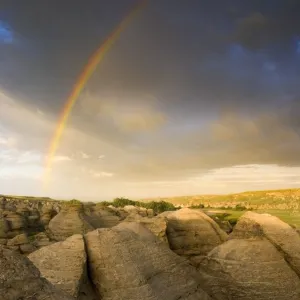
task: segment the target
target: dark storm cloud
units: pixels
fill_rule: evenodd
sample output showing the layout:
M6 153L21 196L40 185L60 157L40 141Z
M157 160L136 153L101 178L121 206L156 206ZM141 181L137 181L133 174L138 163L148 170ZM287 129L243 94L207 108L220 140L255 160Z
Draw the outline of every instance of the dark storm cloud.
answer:
M300 2L296 0L288 0L286 1L261 1L258 5L254 5L252 12L248 13L246 16L237 18L237 25L234 38L238 42L252 50L267 48L271 45L276 46L285 44L285 49L291 47L296 47L295 42L293 44L293 39L299 39L300 31L300 21L299 16L300 6ZM269 6L269 9L264 9Z
M141 99L144 93L153 93L162 101L168 111L185 109L185 113L192 113L205 109L213 110L221 105L225 107L229 103L259 109L261 103L277 94L280 85L270 79L266 85L262 83L266 76L260 73L268 57L259 57L254 53L244 53L244 58L230 52L232 31L238 19L238 40L246 47L246 42L250 39L250 45L253 34L244 34L250 27L263 36L269 20L263 8L269 5L274 16L281 4L271 6L271 1L264 1L260 6L257 0L242 6L240 1L190 1L188 5L182 1L149 1L148 5L122 34L120 38L99 67L87 86L92 93L121 97L139 94ZM1 49L5 58L1 63L0 73L1 85L21 97L26 96L32 103L36 103L53 113L57 113L61 107L80 72L91 54L118 23L135 1L61 1L44 1L30 0L25 2L3 1L2 17L18 35L23 43ZM287 71L281 66L277 66L275 60L276 69L273 73ZM297 82L291 77L290 82ZM245 41L239 40L246 36Z
M247 6L240 1L162 1L153 1L137 16L122 34L87 85L72 113L60 149L63 154L71 155L73 151L83 148L95 154L105 151L115 154L106 166L123 177L158 179L184 176L213 168L231 166L236 164L261 163L299 164L299 143L297 111L299 95L300 63L296 48L288 52L281 49L288 49L297 30L292 30L291 24L298 25L295 16L296 2L270 1L248 1ZM55 126L55 121L71 88L90 55L118 23L134 1L17 1L9 0L6 4L0 17L12 28L16 37L16 44L1 46L0 75L0 87L11 91L17 100L30 105L26 114L21 108L13 119L6 118L12 128L19 132L23 130L22 147L41 147L43 152ZM44 111L46 120L43 126L35 126L35 116L37 107ZM278 29L287 18L289 9L291 14L290 24ZM116 100L113 106L106 106L112 99ZM273 51L259 51L263 46ZM21 116L31 120L25 124ZM235 113L223 115L223 111ZM149 94L156 100L149 100ZM272 47L275 42L280 46ZM33 135L40 137L34 140Z

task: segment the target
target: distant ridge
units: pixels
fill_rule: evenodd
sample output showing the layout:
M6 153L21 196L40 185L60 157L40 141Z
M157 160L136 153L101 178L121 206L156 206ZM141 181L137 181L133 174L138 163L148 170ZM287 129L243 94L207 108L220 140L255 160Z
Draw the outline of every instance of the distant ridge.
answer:
M171 203L175 205L185 206L189 206L202 204L206 206L215 207L233 207L237 205L241 205L248 208L259 209L285 209L300 210L300 188L296 188L292 189L261 190L257 191L247 191L239 193L235 193L222 195L197 195L187 196L165 197L143 199L143 201L166 201Z

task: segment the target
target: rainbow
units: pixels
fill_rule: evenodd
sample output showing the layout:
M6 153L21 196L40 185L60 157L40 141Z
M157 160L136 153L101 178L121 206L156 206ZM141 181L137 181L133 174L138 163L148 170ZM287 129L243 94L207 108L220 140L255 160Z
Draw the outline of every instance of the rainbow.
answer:
M48 182L49 178L52 168L53 159L55 155L59 145L62 135L70 114L74 105L85 85L107 53L118 38L119 36L129 24L137 13L146 5L148 1L144 0L145 1L139 1L129 13L125 17L121 22L106 39L100 46L97 50L90 58L79 77L74 86L63 108L58 121L55 131L51 140L50 145L46 159L46 164L44 176L44 187L48 186Z

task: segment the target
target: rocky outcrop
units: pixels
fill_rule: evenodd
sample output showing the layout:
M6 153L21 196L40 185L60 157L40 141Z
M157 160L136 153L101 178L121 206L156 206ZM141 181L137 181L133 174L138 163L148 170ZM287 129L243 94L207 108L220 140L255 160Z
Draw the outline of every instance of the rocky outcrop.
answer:
M6 235L8 238L12 238L24 232L27 227L26 218L19 213L10 211L3 211L2 213L2 217L0 217L0 218L4 220L1 223L5 222L6 224Z
M142 215L136 214L131 214L123 221L126 222L136 222L141 224L147 228L156 236L162 241L168 243L167 235L166 234L167 224L166 219L162 216L159 215L151 218L145 217L140 216Z
M40 215L40 222L44 227L48 225L51 219L57 215L57 212L51 207L44 207L46 208L42 208Z
M71 236L75 234L84 234L94 229L94 227L88 222L85 214L83 209L83 205L81 204L79 205L65 205L57 215L49 222L48 229L47 233L48 233L51 239L58 241L62 241Z
M201 262L199 266L199 273L205 288L214 299L223 300L233 299L236 300L271 300L275 299L286 300L296 300L300 299L300 281L295 272L288 265L281 254L270 242L263 238L254 238L252 239L233 239L228 241L212 250Z
M37 249L42 247L51 245L51 244L55 242L51 241L45 232L40 232L42 233L39 233L30 237L31 244L37 248Z
M107 208L95 207L97 206L91 206L93 207L89 207L89 209L85 209L86 220L96 229L97 228L110 228L117 225L120 221L121 219L117 214L116 212L111 209Z
M35 299L38 300L74 300L74 298L67 295L53 286L49 281L42 277L38 269L32 264L28 258L10 250L0 246L0 292L1 300L14 300L18 299L31 300Z
M5 217L0 213L0 239L4 239L7 238L8 234L6 233L8 233L10 229L9 228L9 224Z
M199 259L210 252L214 248L227 240L227 235L218 225L218 224L205 214L200 211L184 208L172 213L166 214L167 224L167 235L170 247L173 251L179 255L187 257L191 259L196 264Z
M102 300L157 300L161 299L170 300L180 299L185 300L206 300L211 299L200 287L195 269L188 264L184 259L178 256L169 249L166 244L159 241L154 237L150 238L145 232L146 228L144 228L142 236L128 228L128 224L121 224L110 229L98 229L85 235L87 247L89 269L91 278L97 289ZM139 223L136 227L143 226Z
M28 257L40 271L42 276L59 289L64 291L77 299L80 294L80 290L82 285L87 282L86 255L83 236L78 234L79 235L74 235L68 238L64 241L55 243L49 246L46 246L29 255Z
M295 230L289 225L282 221L278 218L274 216L267 214L260 214L249 211L242 215L239 220L229 238L231 239L242 238L242 239L254 237L264 237L278 249L282 254L285 259L288 263L298 275L300 278L300 237Z
M22 254L28 254L36 250L37 248L33 245L31 244L27 234L23 233L23 234L18 235L13 238L8 240L6 244L7 248L20 252Z
M137 214L143 217L153 217L154 215L154 213L152 209L147 209L143 207L139 207L131 205L126 205L128 206L124 206L123 210L128 213L131 214Z
M210 217L218 224L220 228L228 234L232 233L233 227L230 223L229 221L225 220L223 220L217 216L213 215L207 215Z

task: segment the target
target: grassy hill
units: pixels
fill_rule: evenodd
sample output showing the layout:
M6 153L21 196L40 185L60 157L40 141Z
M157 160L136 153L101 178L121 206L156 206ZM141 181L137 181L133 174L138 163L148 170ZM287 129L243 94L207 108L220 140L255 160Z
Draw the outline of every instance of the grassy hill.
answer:
M284 210L288 209L295 210L300 210L300 189L284 189L280 190L275 190L253 191L232 194L222 195L201 195L191 196L171 197L151 199L146 199L143 201L152 201L154 200L159 201L163 200L171 203L175 205L186 206L190 206L203 204L206 207L220 208L221 207L234 207L237 205L245 206L246 208L259 209L280 209Z

